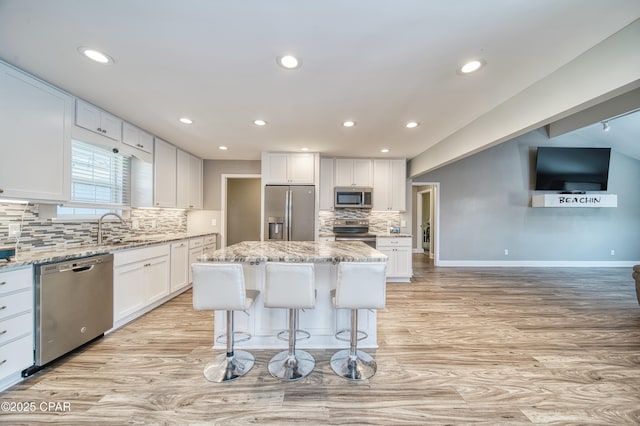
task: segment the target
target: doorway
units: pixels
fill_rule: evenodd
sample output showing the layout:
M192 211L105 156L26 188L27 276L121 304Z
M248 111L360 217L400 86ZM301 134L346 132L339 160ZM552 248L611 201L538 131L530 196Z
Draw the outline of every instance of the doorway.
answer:
M412 229L414 236L414 253L421 253L433 260L437 266L438 260L438 243L439 239L438 226L438 217L439 213L438 202L439 183L419 183L413 182L413 205L414 203Z
M221 248L244 241L259 241L261 226L261 180L259 175L222 175L222 208L221 227L223 231Z

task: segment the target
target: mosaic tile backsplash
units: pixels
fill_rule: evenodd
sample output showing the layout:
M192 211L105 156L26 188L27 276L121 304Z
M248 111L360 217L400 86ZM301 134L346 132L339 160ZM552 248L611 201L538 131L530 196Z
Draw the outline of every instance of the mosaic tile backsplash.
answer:
M9 238L9 225L17 225L21 227L21 232L18 242L18 250L31 250L51 248L59 246L64 246L97 243L97 221L68 222L47 220L39 218L39 209L37 204L16 204L0 203L0 245L13 245L17 242L14 237ZM155 209L132 209L126 226L116 222L107 222L104 226L103 238L107 241L114 238L134 237L141 237L147 235L185 233L187 226L187 220L186 211L181 210Z
M319 234L332 233L333 223L334 219L369 219L369 231L373 233L386 233L389 226L401 226L400 212L371 211L366 209L338 209L334 211L319 211Z

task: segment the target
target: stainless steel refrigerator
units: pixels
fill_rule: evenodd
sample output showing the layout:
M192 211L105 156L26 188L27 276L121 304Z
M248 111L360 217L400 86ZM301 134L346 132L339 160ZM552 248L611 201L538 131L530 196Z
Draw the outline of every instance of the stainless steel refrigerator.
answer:
M315 237L315 186L296 186L266 185L265 190L264 241L313 241Z

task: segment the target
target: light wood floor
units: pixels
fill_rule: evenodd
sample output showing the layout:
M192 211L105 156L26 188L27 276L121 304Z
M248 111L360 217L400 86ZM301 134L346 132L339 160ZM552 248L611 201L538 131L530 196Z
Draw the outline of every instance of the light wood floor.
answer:
M388 284L387 308L379 312L379 349L374 352L379 367L377 375L365 383L350 383L335 376L328 365L331 352L313 351L317 361L316 369L304 382L280 383L267 374L266 364L274 351L256 351L257 364L247 377L222 385L205 381L201 368L212 357L212 313L192 311L190 291L0 395L0 401L69 403L70 413L0 413L0 423L25 424L54 421L65 424L138 423L169 424L207 423L218 424L471 424L640 424L640 307L635 298L631 269L527 268L434 268L420 255L414 255L415 282L408 284Z

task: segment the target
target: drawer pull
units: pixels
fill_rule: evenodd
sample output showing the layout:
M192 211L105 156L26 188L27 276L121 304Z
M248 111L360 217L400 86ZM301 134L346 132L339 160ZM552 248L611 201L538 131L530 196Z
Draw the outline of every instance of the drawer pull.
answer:
M0 332L0 335L3 335L7 333L7 330L4 330Z
M0 361L0 365L2 365L7 362L7 359L3 359L5 360Z
M7 306L5 305L1 307L0 306L0 310L3 310L7 308Z
M0 281L0 286L6 285L7 282L6 281L2 281L1 283Z

